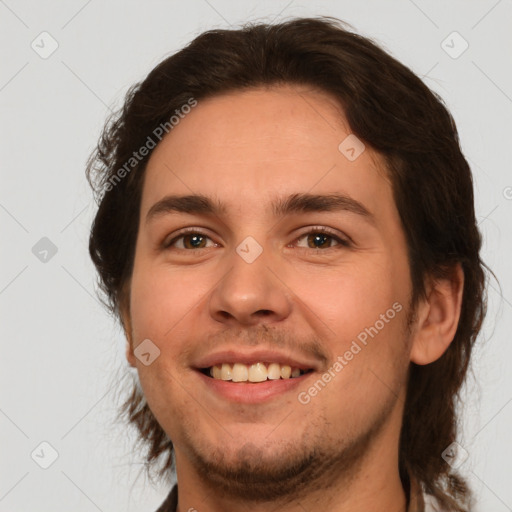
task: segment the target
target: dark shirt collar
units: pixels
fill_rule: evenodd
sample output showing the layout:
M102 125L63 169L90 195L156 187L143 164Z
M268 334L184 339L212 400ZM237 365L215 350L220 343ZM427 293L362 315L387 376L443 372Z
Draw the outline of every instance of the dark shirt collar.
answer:
M157 510L156 512L176 512L178 500L177 499L177 484L175 484L167 497Z
M407 512L425 512L425 506L422 492L420 486L413 480L412 480L408 496L409 506ZM177 484L175 484L165 500L157 510L156 512L177 512L178 493Z

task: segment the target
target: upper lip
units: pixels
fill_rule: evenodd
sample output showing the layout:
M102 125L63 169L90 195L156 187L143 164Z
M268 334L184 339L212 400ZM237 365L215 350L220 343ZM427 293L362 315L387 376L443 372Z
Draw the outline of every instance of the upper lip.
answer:
M254 364L259 362L278 363L282 365L288 365L302 370L317 369L319 365L317 361L311 360L297 356L290 355L272 350L265 350L261 349L250 351L242 351L239 349L227 349L206 355L198 359L194 366L200 369L209 368L216 365L220 365L223 363L240 363L248 365Z

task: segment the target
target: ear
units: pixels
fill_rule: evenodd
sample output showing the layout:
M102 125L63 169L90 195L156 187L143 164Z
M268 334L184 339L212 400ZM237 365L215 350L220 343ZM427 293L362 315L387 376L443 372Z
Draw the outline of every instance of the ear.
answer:
M413 340L411 354L411 361L420 365L425 365L433 362L440 358L448 348L455 335L460 317L464 282L464 275L461 266L458 262L445 278L432 280L429 284L427 290L427 299L418 306L416 331Z
M120 300L120 313L122 326L125 334L126 340L126 358L128 362L129 366L136 368L136 359L133 350L132 328L130 311L129 304L129 289L128 291L123 292L123 296Z

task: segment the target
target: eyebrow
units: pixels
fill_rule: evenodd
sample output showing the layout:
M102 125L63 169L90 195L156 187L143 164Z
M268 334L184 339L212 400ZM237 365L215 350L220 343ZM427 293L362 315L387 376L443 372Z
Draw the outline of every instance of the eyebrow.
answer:
M273 215L277 217L297 213L345 211L359 215L375 226L375 217L363 204L348 195L340 194L329 194L325 195L304 193L295 193L283 198L277 198L271 204ZM205 195L194 194L192 195L169 195L156 202L149 210L146 216L146 223L165 214L179 213L216 216L226 215L227 210L226 205Z

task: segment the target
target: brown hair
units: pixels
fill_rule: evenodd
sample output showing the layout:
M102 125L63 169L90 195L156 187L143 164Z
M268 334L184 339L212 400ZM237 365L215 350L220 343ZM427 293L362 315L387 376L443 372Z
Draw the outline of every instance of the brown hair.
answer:
M467 371L472 348L486 313L485 265L480 258L481 238L475 218L472 176L468 164L461 151L455 122L441 100L412 72L371 41L348 30L336 18L296 18L280 24L249 24L237 30L211 30L200 35L186 47L158 64L142 82L133 86L126 95L124 106L108 120L96 149L88 161L87 176L96 193L99 206L90 235L90 254L100 276L99 286L106 296L106 306L119 317L129 298L126 290L132 272L145 167L151 152L139 160L114 183L111 178L132 158L134 150L146 145L149 136L192 98L199 100L220 94L251 87L285 84L311 86L335 97L342 106L352 132L381 155L385 161L407 242L413 291L412 305L424 297L426 276L443 277L459 262L464 272L464 289L460 321L453 341L441 358L426 366L411 364L400 442L399 467L402 480L408 483L408 474L420 482L425 492L436 497L440 505L452 511L466 511L472 494L464 480L440 455L457 438L456 400ZM135 384L131 395L120 410L137 429L141 443L147 447L146 463L148 467L166 454L166 458L158 474L164 478L173 467L172 443L152 414L139 386Z

